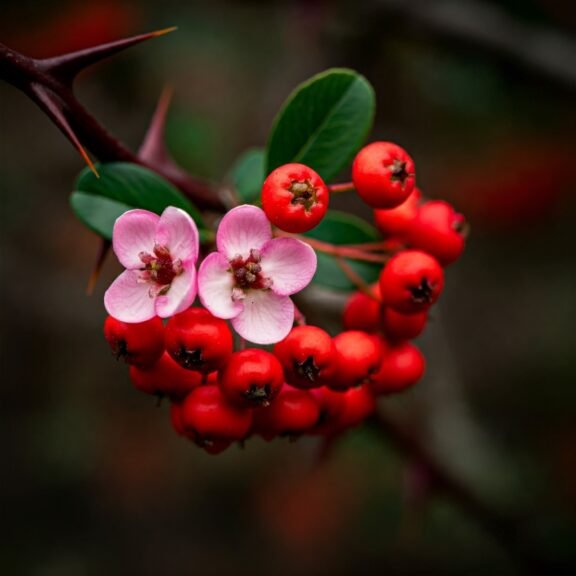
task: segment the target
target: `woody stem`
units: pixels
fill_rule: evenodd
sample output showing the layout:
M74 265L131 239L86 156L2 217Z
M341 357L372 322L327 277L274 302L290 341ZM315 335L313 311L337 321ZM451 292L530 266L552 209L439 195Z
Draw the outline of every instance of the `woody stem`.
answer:
M301 235L287 233L277 230L275 235L283 237L290 237L298 239L307 244L316 250L330 255L355 260L375 263L384 264L388 261L389 257L383 254L373 254L354 247L343 245L337 245Z

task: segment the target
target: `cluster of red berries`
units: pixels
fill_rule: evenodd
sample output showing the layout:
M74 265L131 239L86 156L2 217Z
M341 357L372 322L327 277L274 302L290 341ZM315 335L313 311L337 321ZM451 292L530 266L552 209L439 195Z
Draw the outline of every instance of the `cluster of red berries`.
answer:
M130 378L136 390L170 400L172 426L179 435L189 438L209 453L217 453L256 434L269 441L278 436L333 435L362 422L375 410L377 396L403 391L416 383L424 374L425 362L420 350L410 342L424 330L429 310L441 294L444 283L443 267L458 259L464 247L465 221L449 204L437 200L421 203L420 192L415 187L414 163L403 149L391 143L375 142L360 150L353 163L353 184L357 193L374 209L376 223L389 247L390 258L382 269L378 283L352 295L345 306L343 322L345 331L333 337L317 326L298 325L270 351L255 347L234 352L234 339L226 321L219 319L203 308L191 308L170 318L165 325L158 317L139 324L126 324L108 316L104 333L114 353L130 364ZM318 174L302 164L287 164L273 171L262 185L262 205L270 221L283 231L294 233L305 232L318 224L328 209L329 189Z
M429 201L422 203L420 190L415 187L415 171L414 162L404 149L390 142L374 142L361 149L354 159L352 170L353 189L373 209L376 225L389 242L390 251L395 252L407 247L423 251L432 256L443 266L450 264L457 260L463 252L467 227L464 217L456 212L451 205L443 201ZM329 188L315 171L305 165L293 163L284 165L271 172L264 182L262 190L262 206L269 220L281 230L291 233L303 233L317 226L327 212L330 194Z
M335 338L343 355L350 354L349 363L360 371L350 376L352 381L370 380L370 390L377 393L389 393L404 390L418 381L424 372L424 357L410 341L421 334L427 322L429 309L438 299L444 284L443 268L457 260L463 252L467 227L464 217L445 201L422 201L421 192L415 186L415 168L413 160L404 149L391 142L373 142L359 151L352 164L353 189L374 211L374 220L384 239L383 245L390 256L381 273L378 283L352 295L344 309L344 326L348 331ZM318 224L328 209L329 188L313 170L301 164L289 164L278 168L268 176L263 186L262 199L263 207L272 222L285 232L305 232ZM365 351L367 359L373 353L374 343L368 336L378 334L382 361L371 366L366 377L365 367L352 350L357 347Z
M106 338L114 353L130 364L130 380L138 391L170 400L172 425L178 434L190 439L210 453L219 453L235 441L242 441L252 435L259 435L267 440L280 436L296 437L305 434L332 434L361 422L375 409L375 401L365 377L379 366L381 351L377 340L360 332L346 332L333 339L323 330L314 326L298 326L270 352L263 349L251 348L234 352L233 336L226 322L213 316L204 308L191 308L174 316L165 324L158 318L136 324L127 324L110 317L106 319L104 329Z

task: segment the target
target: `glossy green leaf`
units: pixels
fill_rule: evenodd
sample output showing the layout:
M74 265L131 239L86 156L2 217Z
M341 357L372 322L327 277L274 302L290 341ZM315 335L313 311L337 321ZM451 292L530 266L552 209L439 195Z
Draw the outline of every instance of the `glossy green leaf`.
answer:
M112 240L112 230L116 219L128 210L133 208L128 205L105 197L79 192L74 192L70 199L71 207L78 218L89 228L99 235L108 240Z
M315 76L297 88L287 100L275 121L267 147L267 173L283 164L293 162L303 163L313 168L326 180L331 179L350 162L363 143L372 125L375 108L374 91L366 79L352 70L342 69L332 69Z
M259 199L263 182L265 177L265 155L264 150L254 148L247 151L240 156L232 168L230 174L230 180L235 189L238 199L242 203L253 203Z
M78 218L88 227L105 238L111 239L114 221L125 211L136 208L144 209L160 214L168 206L178 207L190 214L197 224L202 235L203 224L201 214L193 204L177 189L169 182L155 173L138 165L129 163L112 163L97 165L99 179L87 168L77 178L74 192L71 198L71 205Z
M380 238L377 230L359 217L342 212L334 211L329 211L318 226L306 234L306 236L336 245L357 244L376 241ZM357 287L344 273L333 256L317 251L318 261L318 267L313 282L326 287L341 290L352 290ZM363 280L368 283L375 282L378 278L382 265L368 262L346 259L346 261Z

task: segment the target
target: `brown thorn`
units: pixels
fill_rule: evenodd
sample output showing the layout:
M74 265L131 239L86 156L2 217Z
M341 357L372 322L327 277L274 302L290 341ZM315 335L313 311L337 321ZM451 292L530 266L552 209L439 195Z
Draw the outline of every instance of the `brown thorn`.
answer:
M172 98L174 91L172 86L166 86L161 93L159 100L143 142L138 152L138 156L142 161L154 164L170 162L164 139L167 114Z
M102 269L103 265L111 247L111 241L104 239L102 239L95 264L89 279L86 291L87 295L91 295L92 294Z
M147 40L164 35L177 29L176 27L172 27L127 38L92 47L67 54L62 55L37 61L37 66L42 72L47 73L64 83L70 85L78 74L86 68L110 57L121 51Z
M99 174L94 164L83 147L58 104L55 95L50 91L38 84L32 84L31 89L37 99L38 104L72 143L90 168L97 178L99 178Z

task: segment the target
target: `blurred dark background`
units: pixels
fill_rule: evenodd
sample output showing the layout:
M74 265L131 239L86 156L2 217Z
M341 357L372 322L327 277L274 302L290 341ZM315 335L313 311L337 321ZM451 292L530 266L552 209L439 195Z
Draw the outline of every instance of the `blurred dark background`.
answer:
M330 66L348 66L361 72L375 85L378 108L373 138L397 141L416 158L419 185L428 196L448 199L469 217L473 231L465 256L447 272L447 288L432 323L420 341L429 365L424 381L408 393L385 403L425 441L437 458L493 507L518 518L519 537L560 574L574 567L576 552L576 287L574 169L576 154L576 4L560 0L384 0L272 2L242 1L3 1L0 8L0 41L33 56L48 56L175 24L179 31L132 49L84 74L77 85L80 100L113 132L137 149L162 88L169 83L176 90L168 125L168 141L176 158L192 172L216 180L222 179L237 155L247 147L264 144L276 110L297 83ZM2 437L0 574L11 576L238 574L522 574L506 546L449 498L430 497L413 481L419 470L370 430L358 429L340 440L329 460L318 465L316 441L252 443L211 458L179 438L171 430L166 409L132 390L124 367L113 360L102 335L102 292L120 269L110 258L93 296L84 293L96 255L98 240L73 217L67 200L83 162L62 135L26 97L3 82L0 86L1 291L2 297L0 432ZM337 198L340 206L370 216L351 198ZM328 295L311 292L309 299L328 302ZM318 322L334 322L328 312Z

